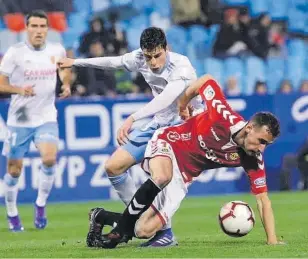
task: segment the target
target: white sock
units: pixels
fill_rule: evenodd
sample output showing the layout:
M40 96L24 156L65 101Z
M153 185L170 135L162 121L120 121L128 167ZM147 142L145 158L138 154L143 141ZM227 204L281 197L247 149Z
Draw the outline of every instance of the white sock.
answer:
M18 181L19 177L12 177L10 174L6 173L4 177L5 189L5 202L7 211L7 215L11 217L19 215L18 214L17 204L18 186Z
M113 177L109 177L109 179L111 182L114 188L121 199L125 204L126 205L128 205L137 190L137 189L133 180L130 174L126 172L118 176Z
M42 165L41 168L40 176L39 176L38 195L36 201L36 205L42 207L44 207L45 206L50 193L53 186L54 178L55 166L49 167L44 166L46 165Z

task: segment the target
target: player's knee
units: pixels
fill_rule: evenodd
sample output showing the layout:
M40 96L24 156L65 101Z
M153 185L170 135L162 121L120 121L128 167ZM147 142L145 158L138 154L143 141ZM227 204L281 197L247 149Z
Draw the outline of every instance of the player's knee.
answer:
M117 176L120 175L125 172L125 167L118 163L113 159L108 159L105 164L105 170L108 176L111 177Z
M9 160L8 163L8 172L11 176L15 178L20 176L22 168L22 161L20 160Z
M159 187L163 188L167 185L168 185L172 178L172 171L166 170L161 170L163 171L153 173L151 178Z
M42 157L42 163L47 167L51 167L56 164L56 155L51 154L47 154L49 155L44 155L46 156Z

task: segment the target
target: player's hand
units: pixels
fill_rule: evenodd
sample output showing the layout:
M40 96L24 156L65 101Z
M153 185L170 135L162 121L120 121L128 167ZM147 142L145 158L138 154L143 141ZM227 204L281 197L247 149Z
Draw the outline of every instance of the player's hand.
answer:
M69 68L73 66L74 60L75 59L67 58L62 58L60 59L59 59L57 63L60 68Z
M186 106L188 107L183 108L179 108L180 110L179 109L179 114L182 120L187 120L192 116L194 108L190 105Z
M131 128L133 124L134 120L132 116L129 116L125 121L118 131L117 134L117 141L119 145L123 145L127 143L128 141L128 133Z
M64 99L69 97L70 95L71 97L71 90L69 85L64 85L61 87L62 91L59 96L60 99Z
M20 94L20 95L28 97L29 96L33 96L35 95L33 86L24 86L26 87L21 87L19 90L18 94Z

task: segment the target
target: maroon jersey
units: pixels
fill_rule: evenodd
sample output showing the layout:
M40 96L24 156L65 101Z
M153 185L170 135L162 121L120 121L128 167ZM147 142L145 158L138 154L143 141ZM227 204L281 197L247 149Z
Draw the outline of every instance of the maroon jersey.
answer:
M244 127L247 123L239 114L233 111L227 102L223 93L217 82L213 80L209 80L200 88L199 92L207 107L206 111L188 120L184 123L180 125L166 128L157 138L167 141L171 146L175 155L179 168L185 181L190 182L195 177L199 176L204 170L222 167L237 167L242 166L249 176L251 187L251 191L255 194L261 193L267 191L266 178L263 159L261 154L257 156L249 156L233 141L232 136Z

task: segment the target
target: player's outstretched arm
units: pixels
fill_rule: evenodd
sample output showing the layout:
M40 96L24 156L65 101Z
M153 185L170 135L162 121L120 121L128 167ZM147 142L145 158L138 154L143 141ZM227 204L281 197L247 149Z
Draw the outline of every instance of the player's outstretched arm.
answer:
M71 87L70 85L72 76L72 72L70 68L59 68L59 76L61 80L62 84L61 91L62 89L61 95L60 93L60 98L63 99L68 97L71 96Z
M277 238L275 228L275 222L274 215L270 200L267 192L265 192L256 195L257 205L260 217L267 236L267 244L272 245L283 244L283 242L277 240Z
M195 97L198 95L199 95L199 89L203 86L205 82L209 80L214 79L211 75L206 74L198 79L189 86L184 92L180 98L178 102L178 105L180 113L182 112L180 111L185 111L189 102Z

